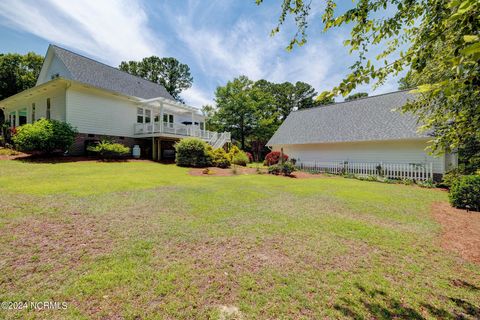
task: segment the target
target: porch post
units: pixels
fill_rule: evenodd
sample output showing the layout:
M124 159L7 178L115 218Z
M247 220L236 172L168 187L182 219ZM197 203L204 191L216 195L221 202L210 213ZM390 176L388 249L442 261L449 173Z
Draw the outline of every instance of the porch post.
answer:
M152 158L153 160L157 160L156 145L155 137L152 137Z
M157 160L160 161L161 159L161 143L160 139L157 139Z
M160 102L160 132L164 132L163 128L164 124L164 119L163 121L164 115L164 106L163 102Z
M17 109L15 112L15 127L18 127L19 125L19 112Z

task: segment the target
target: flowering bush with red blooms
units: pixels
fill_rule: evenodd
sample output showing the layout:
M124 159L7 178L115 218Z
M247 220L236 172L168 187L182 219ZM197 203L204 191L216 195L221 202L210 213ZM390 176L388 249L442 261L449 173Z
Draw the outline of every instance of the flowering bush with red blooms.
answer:
M15 127L13 127L9 129L11 135L15 135L17 132L17 128Z
M269 166L277 164L280 160L280 152L276 151L271 151L273 152L268 153L265 158L264 165L268 165ZM288 160L288 155L284 154L283 155L283 160L284 162Z
M249 152L245 152L248 158L249 158L249 162L252 163L253 161L253 155Z

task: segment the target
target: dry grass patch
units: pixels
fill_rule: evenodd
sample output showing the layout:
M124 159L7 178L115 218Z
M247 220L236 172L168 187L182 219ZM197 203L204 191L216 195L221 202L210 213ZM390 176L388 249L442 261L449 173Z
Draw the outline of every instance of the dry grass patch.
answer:
M431 211L433 216L442 226L441 245L446 249L455 252L465 259L475 263L480 264L480 212L468 212L465 210L458 209L451 207L447 202L437 202L432 205Z

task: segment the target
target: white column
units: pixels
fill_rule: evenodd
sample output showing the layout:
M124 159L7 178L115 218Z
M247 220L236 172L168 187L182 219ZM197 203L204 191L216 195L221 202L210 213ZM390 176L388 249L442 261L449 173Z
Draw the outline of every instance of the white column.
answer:
M15 126L18 127L19 125L19 111L17 111L19 110L15 111L15 120L16 118L15 122Z
M163 132L164 120L163 121L164 115L164 106L163 102L160 102L160 132Z

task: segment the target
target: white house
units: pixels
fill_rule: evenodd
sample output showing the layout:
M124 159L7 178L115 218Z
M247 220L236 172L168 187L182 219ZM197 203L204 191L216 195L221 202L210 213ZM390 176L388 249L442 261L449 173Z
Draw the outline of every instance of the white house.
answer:
M447 171L458 164L456 154L446 152L437 156L432 156L426 150L432 137L425 133L418 133L418 119L411 114L401 113L398 109L414 97L405 90L391 93L309 109L292 112L269 141L267 145L277 152L281 150L290 157L296 159L299 166L317 166L332 167L339 163L349 163L349 168L357 168L358 173L367 172L380 165L392 171L392 176L400 177L413 167L422 169L427 174L429 169L434 179L438 179Z
M155 160L171 157L173 153L173 143L184 137L191 136L198 137L218 148L230 141L230 134L207 131L205 125L205 118L198 109L178 102L160 85L129 74L120 70L51 44L47 52L36 86L1 101L0 105L11 127L32 123L41 118L53 119L66 122L77 128L79 133L70 154L83 154L88 144L106 138L112 139L131 147L136 144L140 145L144 155L152 155Z

